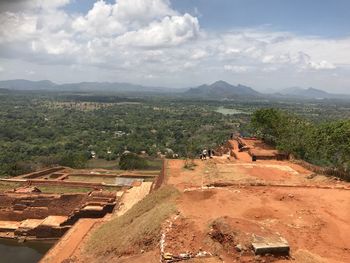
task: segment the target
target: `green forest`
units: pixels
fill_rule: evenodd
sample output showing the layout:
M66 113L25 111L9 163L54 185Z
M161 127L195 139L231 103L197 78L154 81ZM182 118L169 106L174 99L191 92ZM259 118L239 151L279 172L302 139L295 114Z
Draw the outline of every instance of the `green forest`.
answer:
M251 123L255 134L266 142L275 146L280 150L286 152L293 154L297 158L304 160L317 165L332 167L349 172L350 166L350 119L338 120L316 123L288 112L283 111L276 109L270 108L258 110L253 114Z
M36 92L18 91L14 92L0 91L0 176L12 176L54 165L62 165L74 168L94 167L95 163L105 163L114 168L118 168L119 159L123 153L128 152L145 156L148 164L155 164L160 156L184 158L198 156L203 148L214 148L224 142L232 132L240 132L244 137L256 134L280 149L291 153L297 157L318 165L331 166L349 170L350 134L350 106L342 102L327 101L323 102L310 102L250 100L213 101L182 99L174 97L146 96L123 96L112 94ZM139 165L145 166L144 162Z
M226 139L229 133L237 128L236 117L217 113L204 103L200 103L153 99L148 100L111 98L111 96L58 96L50 94L46 95L37 94L25 96L21 94L17 95L8 94L1 96L0 121L0 176L13 176L40 168L56 164L77 168L83 168L94 153L98 159L111 160L117 162L122 153L126 151L138 154L142 152L151 158L155 158L161 154L171 157L176 153L180 157L196 154L205 147L213 147Z

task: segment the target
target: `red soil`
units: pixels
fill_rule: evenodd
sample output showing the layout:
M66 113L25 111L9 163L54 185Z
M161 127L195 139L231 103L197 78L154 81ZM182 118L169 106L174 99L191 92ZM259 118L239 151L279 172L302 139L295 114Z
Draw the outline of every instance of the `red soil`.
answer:
M350 262L350 191L345 189L332 189L340 185L350 188L350 184L335 182L324 176L317 176L311 180L307 177L313 173L300 166L287 161L262 161L252 162L248 152L238 152L236 142L234 142L236 159L232 157L228 160L226 155L205 161L196 160L194 170L184 169L184 160L168 160L168 166L166 170L165 184L173 185L179 189L182 193L177 201L179 216L171 219L172 225L166 232L168 222L164 222L165 244L164 252L176 255L183 253L196 254L200 251L210 252L212 257L192 259L187 262L286 262L293 261L297 263L340 262ZM275 236L282 236L288 241L291 249L291 258L275 258L271 256L255 257L249 246L254 235L270 237ZM148 252L121 258L113 258L112 262L159 262L159 249L155 249ZM205 186L217 182L227 182L228 187L209 188ZM235 247L237 244L244 245L244 251L238 252ZM329 186L329 189L322 189L317 186ZM261 186L251 186L258 182ZM81 263L79 256L76 261Z
M200 247L219 254L227 262L255 262L253 255L240 256L235 253L228 253L224 249L218 250L217 244L209 243L208 238L211 223L218 218L226 217L232 228L242 231L248 236L262 232L281 235L290 243L292 257L300 249L308 251L327 262L349 262L350 256L350 191L335 189L321 189L314 187L279 187L275 186L257 187L250 186L242 187L229 187L213 189L200 189L203 184L203 173L216 163L227 163L228 168L231 164L252 164L251 161L234 160L229 163L220 159L203 162L198 161L194 171L184 170L182 160L173 160L169 161L167 184L173 184L181 190L192 187L192 190L185 191L178 201L178 208L185 224L181 227L177 226L174 236L168 241L168 247L173 248L176 253L196 250ZM252 168L246 168L242 166L225 176L232 176L232 180L244 173L256 180L262 180L271 184L283 182L284 184L315 185L324 185L335 186L335 183L325 177L318 181L313 181L305 178L312 173L299 166L289 162L269 161L260 161ZM281 170L274 167L259 167L259 165L275 165L288 166L294 170ZM196 238L189 243L189 233L195 233ZM266 262L283 260L277 259L265 258Z
M80 219L62 238L45 256L40 262L43 263L61 263L68 259L74 252L80 244L83 239L94 225L95 223L100 221L100 219Z

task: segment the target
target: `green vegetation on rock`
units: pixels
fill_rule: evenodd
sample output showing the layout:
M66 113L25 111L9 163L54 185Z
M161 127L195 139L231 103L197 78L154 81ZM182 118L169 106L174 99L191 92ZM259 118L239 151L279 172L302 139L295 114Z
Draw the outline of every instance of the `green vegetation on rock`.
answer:
M350 171L350 120L338 120L316 123L287 112L270 108L256 111L253 115L251 124L257 136L263 139L268 143L275 145L278 149L292 154L298 158L302 159L317 165L333 167L346 172Z

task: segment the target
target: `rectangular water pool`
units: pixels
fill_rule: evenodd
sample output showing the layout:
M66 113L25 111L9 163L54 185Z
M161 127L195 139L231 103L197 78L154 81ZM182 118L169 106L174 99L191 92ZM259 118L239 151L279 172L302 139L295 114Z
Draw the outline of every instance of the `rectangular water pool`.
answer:
M23 243L20 243L16 240L4 239L0 239L0 262L23 263L37 263L46 253L54 244L54 242L32 241L27 241Z

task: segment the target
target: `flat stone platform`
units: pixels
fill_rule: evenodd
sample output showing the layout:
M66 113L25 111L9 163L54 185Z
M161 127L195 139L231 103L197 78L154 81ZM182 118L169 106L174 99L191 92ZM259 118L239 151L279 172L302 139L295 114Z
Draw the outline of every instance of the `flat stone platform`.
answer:
M263 237L254 235L254 240L252 244L253 249L256 255L272 254L273 255L289 255L290 248L288 243L287 240L282 237Z

